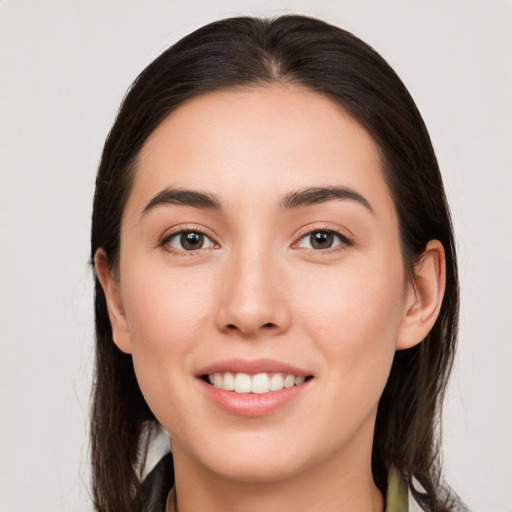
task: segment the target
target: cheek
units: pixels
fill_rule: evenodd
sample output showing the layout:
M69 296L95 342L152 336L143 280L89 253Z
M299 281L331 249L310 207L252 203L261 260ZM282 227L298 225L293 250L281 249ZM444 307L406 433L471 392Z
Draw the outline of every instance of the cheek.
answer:
M122 293L130 340L135 371L141 389L151 409L156 412L165 410L176 405L179 397L163 391L173 389L178 390L185 385L180 375L191 367L192 356L207 336L206 332L209 327L215 283L198 273L190 272L178 272L154 265L149 268L142 268L132 265L129 272L125 273L122 285Z
M400 257L397 262L387 265L377 264L373 266L357 265L315 272L312 276L305 278L294 295L299 313L296 317L311 338L316 340L319 350L323 352L325 360L331 362L327 371L339 382L343 380L347 385L352 384L366 386L365 382L377 381L384 387L395 350L395 346L403 308L403 273Z
M194 418L190 416L190 376L193 368L194 354L201 350L201 343L208 339L213 296L215 283L199 273L174 271L154 265L149 268L138 268L133 264L123 284L123 296L126 316L128 323L134 368L139 386L149 407L153 412L160 423L174 436L181 437L193 427Z
M163 268L154 267L140 272L132 271L123 284L123 301L132 343L134 349L151 348L152 351L186 350L197 337L198 332L202 330L207 320L208 313L211 309L212 292L214 285L211 279L207 279L199 272L178 272Z

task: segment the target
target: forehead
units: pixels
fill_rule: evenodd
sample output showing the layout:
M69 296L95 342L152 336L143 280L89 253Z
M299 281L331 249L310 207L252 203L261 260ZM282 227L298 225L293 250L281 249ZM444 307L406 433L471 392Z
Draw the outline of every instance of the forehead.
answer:
M363 191L375 201L389 201L389 193L382 173L378 147L368 133L336 103L327 97L292 84L213 92L197 97L183 104L163 121L149 138L140 153L129 203L139 203L139 207L165 187L201 188L221 197L244 204L251 199L259 199L261 203L268 200L274 195L283 195L295 188L339 184Z

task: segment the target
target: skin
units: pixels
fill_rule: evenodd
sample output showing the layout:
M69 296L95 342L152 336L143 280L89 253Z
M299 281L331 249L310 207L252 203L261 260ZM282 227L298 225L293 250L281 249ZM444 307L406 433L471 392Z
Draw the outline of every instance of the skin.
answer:
M383 499L371 476L371 451L377 404L387 379L395 351L420 343L435 322L444 290L444 253L440 242L431 241L413 280L406 280L400 247L396 211L382 173L378 148L367 132L331 100L296 86L280 85L205 94L182 105L158 127L142 148L134 182L122 219L120 261L117 272L111 272L101 249L96 256L97 272L106 294L115 342L122 351L132 354L139 385L152 411L170 434L175 466L179 512L207 509L213 511L314 511L383 510ZM273 358L305 369L314 377L299 397L268 415L246 418L222 410L204 394L196 373L210 363L234 357L245 359ZM353 199L336 199L290 209L279 206L284 196L306 187L346 186L365 198L370 208ZM173 204L159 205L143 213L151 199L170 186L216 195L223 211ZM204 248L186 252L170 234L184 230L200 230L208 236ZM340 232L329 249L311 249L309 232Z

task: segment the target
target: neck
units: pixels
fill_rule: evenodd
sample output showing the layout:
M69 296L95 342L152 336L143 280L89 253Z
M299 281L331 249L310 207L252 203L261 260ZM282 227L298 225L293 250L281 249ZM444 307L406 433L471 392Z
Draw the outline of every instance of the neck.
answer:
M199 510L208 510L212 512L259 512L263 509L267 512L279 512L286 510L297 512L352 512L356 510L379 512L384 511L384 500L374 482L371 470L371 452L360 464L354 464L354 457L341 457L336 453L332 454L320 464L314 464L303 470L281 479L269 481L244 481L234 480L212 472L184 452L181 447L173 445L173 452L175 468L177 503L178 512L191 512Z

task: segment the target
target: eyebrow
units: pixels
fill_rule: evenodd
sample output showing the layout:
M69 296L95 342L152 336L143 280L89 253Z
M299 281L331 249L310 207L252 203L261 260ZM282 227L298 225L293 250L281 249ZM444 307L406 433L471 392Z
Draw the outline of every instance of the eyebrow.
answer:
M196 207L197 208L221 211L222 209L220 201L212 194L185 189L169 187L161 191L154 197L151 200L143 210L143 214L147 213L157 207L167 205L180 205Z
M293 209L322 203L333 200L349 200L357 202L373 213L375 213L369 202L358 192L348 187L342 186L329 186L325 187L311 187L292 192L286 195L281 202L281 207L285 209Z
M280 207L287 210L300 208L309 206L334 200L351 200L357 202L373 213L375 213L368 201L359 193L349 187L341 186L329 186L325 187L310 187L291 192L285 195L280 203ZM153 197L144 209L143 215L160 206L169 205L179 205L218 211L222 211L221 203L214 194L179 188L170 187L163 190Z

